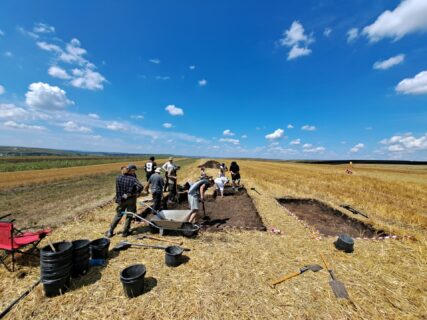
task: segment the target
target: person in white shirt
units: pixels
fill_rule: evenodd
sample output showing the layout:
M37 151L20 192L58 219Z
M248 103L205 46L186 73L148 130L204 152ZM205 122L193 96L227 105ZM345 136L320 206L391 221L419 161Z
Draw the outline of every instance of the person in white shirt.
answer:
M214 180L216 188L219 192L222 198L224 195L224 189L225 185L229 182L228 178L224 176L220 176Z
M169 179L168 178L168 172L174 168L174 161L173 157L169 157L169 160L165 163L162 166L162 168L165 172L165 179L164 192L166 192L167 191Z

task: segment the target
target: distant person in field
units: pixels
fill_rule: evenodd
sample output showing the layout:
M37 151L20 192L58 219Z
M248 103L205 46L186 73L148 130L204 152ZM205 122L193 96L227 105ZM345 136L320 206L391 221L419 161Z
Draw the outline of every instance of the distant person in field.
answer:
M112 237L114 234L114 230L120 221L125 211L136 213L137 209L137 197L140 193L142 191L143 187L136 177L136 173L137 167L133 164L129 164L127 168L127 172L118 176L116 179L116 193L115 200L117 204L116 210L116 214L110 226L110 229L106 233L106 237ZM129 235L130 226L132 219L132 215L126 215L126 218L123 230L123 238Z
M200 179L204 179L207 178L206 170L205 167L201 167L200 170Z
M234 161L233 161L230 166L230 171L232 180L233 190L234 190L240 186L240 180L241 178L240 173L240 169L238 164Z
M162 166L162 168L165 172L165 183L164 190L166 193L168 186L168 173L172 166L173 168L174 164L174 160L173 157L169 157L169 160L165 163Z
M224 188L225 186L228 182L229 181L228 178L224 176L220 176L214 180L216 188L221 197L224 197Z
M197 223L200 221L199 208L199 201L204 203L205 197L205 193L207 189L213 185L213 179L202 179L192 184L188 192L188 200L190 209L191 209L189 222L193 223ZM205 216L202 218L206 218Z
M225 177L226 175L226 171L227 173L228 169L225 163L222 163L220 166L220 172L219 176L221 177Z
M145 164L144 168L146 173L146 177L147 181L151 178L150 177L155 171L157 167L157 165L155 161L155 157L153 156L151 157L150 157L149 161L145 163Z
M168 179L167 177L168 189L169 193L168 200L170 202L174 202L176 201L177 189L177 170L178 168L173 162L172 165L168 166Z
M154 204L153 205L153 209L156 211L160 211L161 209L163 193L164 182L163 178L160 174L161 172L161 168L156 168L155 171L150 177L144 189L145 192L148 192L149 186L152 195Z

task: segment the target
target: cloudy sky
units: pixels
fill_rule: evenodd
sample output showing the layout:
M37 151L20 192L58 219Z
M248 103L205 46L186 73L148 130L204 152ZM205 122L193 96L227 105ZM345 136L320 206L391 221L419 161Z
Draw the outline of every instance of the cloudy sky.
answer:
M276 158L291 159L427 159L427 0L276 1L36 1L5 0L0 3L0 145L9 145L98 151Z

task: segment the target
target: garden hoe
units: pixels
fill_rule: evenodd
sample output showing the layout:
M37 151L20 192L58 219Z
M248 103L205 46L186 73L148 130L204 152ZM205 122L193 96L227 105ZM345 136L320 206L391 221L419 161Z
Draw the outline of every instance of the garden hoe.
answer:
M349 296L347 291L343 283L337 280L336 279L335 275L332 269L330 269L323 254L321 252L320 254L325 266L329 273L331 277L331 279L329 283L332 289L332 290L337 298L342 298L349 299Z
M317 272L323 269L320 265L315 264L313 265L308 265L301 268L298 272L293 272L295 273L288 274L274 281L270 282L270 286L274 288L275 286L276 285L287 280L297 276L309 270L314 271L312 272Z

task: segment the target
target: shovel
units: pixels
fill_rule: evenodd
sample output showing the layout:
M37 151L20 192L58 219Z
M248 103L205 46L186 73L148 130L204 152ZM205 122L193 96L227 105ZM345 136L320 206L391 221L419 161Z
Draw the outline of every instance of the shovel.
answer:
M291 273L284 276L271 282L270 281L270 286L274 288L275 286L276 285L287 280L297 276L309 270L314 271L312 272L317 272L323 269L324 268L319 265L316 264L312 265L308 265L301 268L300 269L298 272Z
M335 275L332 269L330 269L323 254L321 253L320 252L321 259L322 257L323 262L331 277L331 279L329 283L337 299L338 298L342 298L349 299L349 296L344 284L336 279Z
M151 236L144 235L140 237L135 238L139 240L146 239L150 239L160 241L171 243L178 245L182 245L183 243L182 241L180 242L173 241L165 239L155 237Z
M257 189L253 187L249 188L254 191L260 195L262 194L256 190Z
M115 251L120 251L125 250L131 247L132 246L143 247L148 248L161 249L163 250L167 248L166 246L149 245L145 244L139 244L122 241L123 242L119 242L113 249ZM183 248L184 251L189 251L191 250L187 248Z

